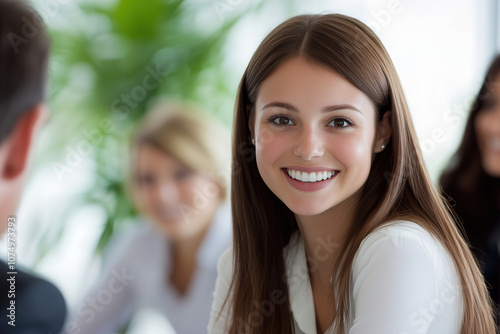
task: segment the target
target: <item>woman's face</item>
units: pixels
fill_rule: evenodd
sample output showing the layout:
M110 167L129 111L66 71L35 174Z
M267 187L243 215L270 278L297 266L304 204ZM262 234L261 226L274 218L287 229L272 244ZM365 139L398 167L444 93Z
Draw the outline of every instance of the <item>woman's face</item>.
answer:
M309 63L298 57L286 61L261 83L255 107L254 119L250 120L250 127L255 140L257 165L261 176L271 191L275 194L297 215L316 215L324 212L351 198L360 190L369 175L373 154L382 150L381 145L385 145L390 135L390 127L389 114L384 115L383 121L376 126L374 106L366 95L333 70ZM377 139L377 129L381 137Z
M475 130L483 167L486 173L494 177L500 177L500 74L497 74L494 79L490 84L489 94L486 98L483 109L479 111L475 119Z
M141 144L138 149L135 179L134 184L134 197L140 210L168 237L172 239L185 239L196 236L205 231L213 219L220 201L221 189L209 176L194 171L159 149L149 144Z

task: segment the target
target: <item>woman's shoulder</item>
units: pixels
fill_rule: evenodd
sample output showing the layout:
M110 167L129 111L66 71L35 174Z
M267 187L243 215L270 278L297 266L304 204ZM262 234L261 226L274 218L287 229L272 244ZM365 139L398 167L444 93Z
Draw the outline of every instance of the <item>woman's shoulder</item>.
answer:
M232 220L230 208L226 205L221 205L218 209L211 225L204 237L203 241L198 251L198 261L199 265L203 266L206 270L213 271L215 270L222 253L232 245Z
M430 233L418 223L414 221L408 220L392 220L384 223L374 230L370 235L381 235L392 236L407 237L412 238L417 237L430 236Z
M413 221L407 220L392 220L394 221L389 221L383 224L370 233L363 241L360 247L364 247L382 240L393 242L397 241L404 242L417 242L424 246L439 246L439 244L434 236L427 230L419 224Z
M398 327L400 332L458 333L460 323L456 319L461 319L463 314L461 284L458 272L451 255L439 241L426 229L414 221L397 221L385 223L367 236L360 245L352 266L352 294L356 319L362 324L365 319L369 324L378 322L383 326L388 326L392 329ZM389 317L394 321L381 320Z
M354 267L362 267L368 262L376 258L386 259L388 261L397 257L399 261L403 261L409 264L425 264L427 267L432 266L436 271L440 272L444 275L453 274L454 268L453 262L451 257L439 240L423 227L415 222L407 220L396 220L384 223L367 236L362 242L357 252L354 262Z

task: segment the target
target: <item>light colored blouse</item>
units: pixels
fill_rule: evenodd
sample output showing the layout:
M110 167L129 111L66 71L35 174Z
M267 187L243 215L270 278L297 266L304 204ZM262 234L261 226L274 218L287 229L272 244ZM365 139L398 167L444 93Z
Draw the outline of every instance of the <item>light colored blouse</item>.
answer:
M350 320L345 333L352 334L459 334L463 316L462 294L460 280L454 264L450 256L441 244L427 231L415 223L407 221L394 221L383 225L364 239L354 258L352 269ZM290 303L294 321L295 332L299 334L317 334L313 296L308 272L307 259L303 239L298 232L292 236L289 244L284 250L288 281ZM232 249L228 249L221 257L218 264L219 275L217 280L208 332L212 334L226 333L229 318L228 304L222 309L223 303L227 295L232 273ZM254 318L244 319L240 326L249 326L256 323L259 317L253 314ZM279 293L269 299L276 303L280 302ZM267 309L262 308L262 317L271 307L267 304Z
M197 267L187 292L183 295L179 295L176 289L168 283L168 272L171 266L171 252L169 242L149 224L144 224L136 235L123 247L124 251L106 268L105 272L86 299L86 307L82 308L74 317L71 326L76 326L75 333L88 334L108 334L119 330L138 309L145 308L159 311L167 318L177 333L181 334L188 333L197 334L206 333L206 328L208 323L217 273L217 261L224 250L231 246L232 236L231 216L228 206L224 206L218 210L213 222L208 231L197 254ZM104 303L96 304L99 308L96 313L92 308L90 300L99 301L100 297ZM104 294L104 290L111 291L111 294Z

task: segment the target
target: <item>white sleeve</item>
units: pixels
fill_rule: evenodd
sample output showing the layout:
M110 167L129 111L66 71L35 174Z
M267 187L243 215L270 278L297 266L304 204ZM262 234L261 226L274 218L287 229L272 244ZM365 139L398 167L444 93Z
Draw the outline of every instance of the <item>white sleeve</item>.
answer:
M216 281L215 290L213 294L213 301L208 328L208 334L223 334L228 332L227 326L230 319L229 304L230 300L223 305L229 292L229 287L231 283L232 275L232 247L225 251L220 257L218 263L218 276Z
M457 285L456 272L449 267L450 259L444 249L428 235L423 238L400 235L389 235L379 231L368 237L360 248L353 264L353 293L351 306L354 312L353 322L348 334L456 334L460 333L461 317L459 310L461 301L454 289Z

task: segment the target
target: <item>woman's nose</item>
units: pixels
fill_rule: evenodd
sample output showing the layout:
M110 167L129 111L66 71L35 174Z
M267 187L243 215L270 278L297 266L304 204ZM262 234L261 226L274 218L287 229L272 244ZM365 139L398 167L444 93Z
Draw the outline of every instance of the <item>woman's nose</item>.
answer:
M178 201L178 196L179 194L178 189L174 182L170 181L165 181L160 184L160 185L158 189L158 193L159 197L163 204L176 204Z
M323 140L318 130L311 126L303 129L297 139L297 142L295 143L294 154L300 157L305 160L309 160L313 159L317 157L321 157L324 153Z

